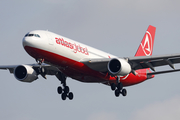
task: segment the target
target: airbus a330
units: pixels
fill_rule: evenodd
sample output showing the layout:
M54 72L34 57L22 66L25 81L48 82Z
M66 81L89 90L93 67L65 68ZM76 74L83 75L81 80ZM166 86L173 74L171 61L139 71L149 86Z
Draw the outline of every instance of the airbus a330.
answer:
M109 85L114 92L115 96L117 97L121 94L126 97L127 93L125 87L137 84L145 81L145 80L153 78L155 74L159 74L171 72L180 71L180 69L175 69L174 64L176 63L180 63L180 54L162 55L156 56L152 56L153 47L155 35L156 28L150 25L147 30L137 51L134 57L118 57L78 42L54 33L47 31L41 30L37 30L29 32L25 35L22 41L23 42L23 46L26 52L38 62L35 64L5 65L0 66L0 69L8 69L12 73L16 79L22 82L32 82L38 79L39 74L46 79L46 75L55 75L62 85L57 88L57 93L61 94L62 100L66 100L68 97L71 101L74 96L66 82L66 80L68 77L76 80L81 82L94 83L101 83L105 85ZM168 65L171 67L170 70L160 71L155 71L155 67L163 66Z

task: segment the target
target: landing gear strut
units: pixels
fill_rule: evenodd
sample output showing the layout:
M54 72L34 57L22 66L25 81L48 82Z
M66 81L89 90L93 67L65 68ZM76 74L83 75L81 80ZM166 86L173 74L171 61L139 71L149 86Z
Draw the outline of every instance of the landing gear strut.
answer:
M68 86L66 84L66 78L67 78L63 73L59 72L56 74L56 77L61 81L62 87L60 85L57 89L58 94L62 94L61 95L62 100L66 100L67 96L70 100L72 100L74 96L72 92L70 92L70 90Z
M113 83L111 83L111 89L115 92L115 96L118 97L119 97L120 93L121 94L124 96L128 95L127 94L127 93L126 89L123 89L123 86L121 82L120 81L120 77L117 76L116 81L117 84Z

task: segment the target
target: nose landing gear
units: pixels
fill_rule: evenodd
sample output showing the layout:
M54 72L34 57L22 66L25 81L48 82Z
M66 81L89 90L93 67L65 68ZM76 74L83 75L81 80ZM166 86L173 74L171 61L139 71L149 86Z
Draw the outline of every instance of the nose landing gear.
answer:
M42 63L44 62L44 59L36 59L36 61L40 66L38 69L39 74L45 79L48 79L46 77L46 73L45 68L42 67Z

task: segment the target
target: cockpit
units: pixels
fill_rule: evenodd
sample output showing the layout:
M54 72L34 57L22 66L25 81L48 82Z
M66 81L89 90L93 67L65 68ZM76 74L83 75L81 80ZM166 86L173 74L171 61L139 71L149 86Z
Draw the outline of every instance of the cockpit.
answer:
M40 35L36 34L30 34L28 33L24 36L27 37L34 37L32 36L36 37L39 37L40 39Z

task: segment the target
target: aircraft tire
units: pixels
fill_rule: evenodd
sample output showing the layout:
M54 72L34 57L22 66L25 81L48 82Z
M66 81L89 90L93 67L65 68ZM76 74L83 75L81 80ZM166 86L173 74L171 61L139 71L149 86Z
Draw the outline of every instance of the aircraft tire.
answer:
M121 82L117 84L117 88L120 90L122 90L123 86Z
M118 97L119 97L120 93L119 89L116 89L115 92L115 96Z
M67 94L66 93L62 93L61 98L62 96L62 100L66 100Z
M113 82L111 85L111 89L113 92L116 88L115 84Z
M41 73L45 73L45 69L42 67L41 66L40 71Z
M122 89L122 95L125 96L127 95L127 90L126 89Z
M64 91L65 93L69 93L69 87L67 86L65 86Z
M60 85L57 89L58 94L62 94L62 87Z
M69 99L72 100L74 96L72 92L70 92L68 96Z

